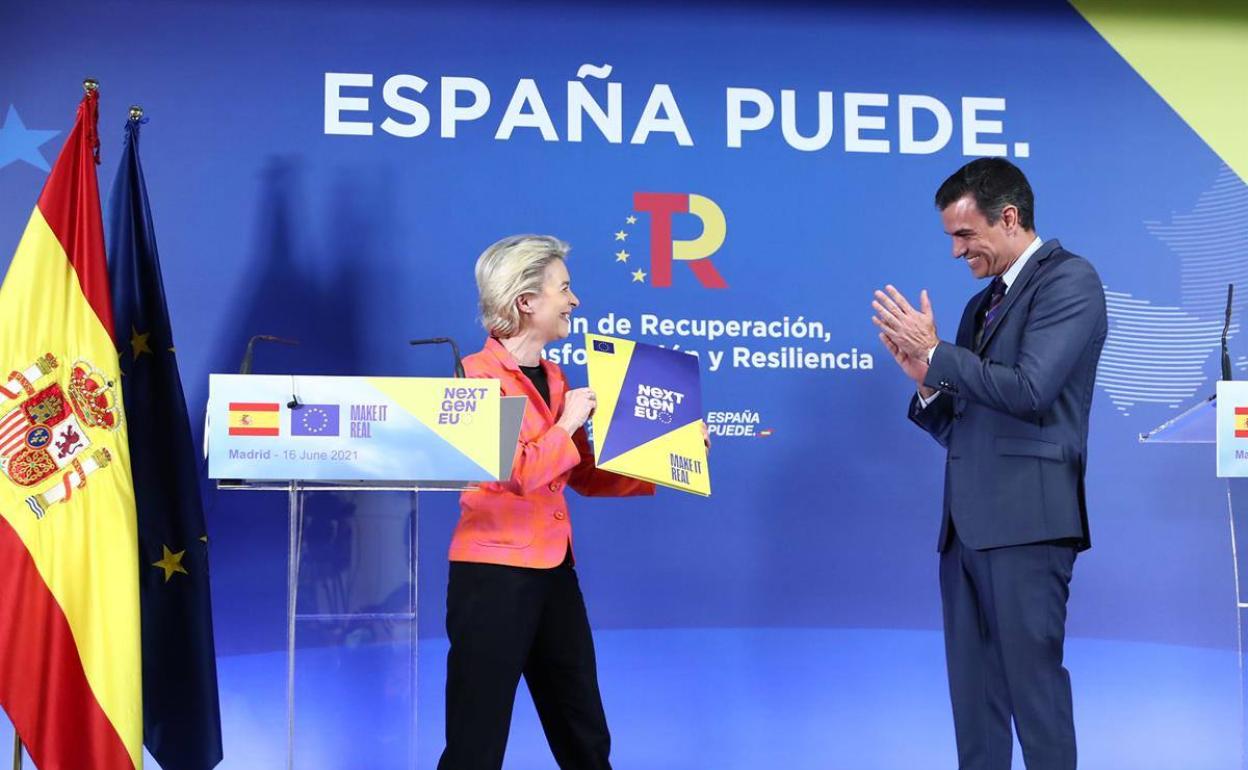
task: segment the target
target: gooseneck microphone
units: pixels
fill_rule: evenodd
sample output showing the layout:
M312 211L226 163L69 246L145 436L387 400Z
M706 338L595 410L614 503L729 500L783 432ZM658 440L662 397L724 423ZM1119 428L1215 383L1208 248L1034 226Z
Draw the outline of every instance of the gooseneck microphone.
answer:
M443 344L447 344L451 347L454 358L455 376L458 378L466 378L458 345L452 338L446 337L436 337L434 338L410 340L409 344L413 346Z
M252 336L248 341L242 361L240 365L239 373L244 375L252 373L255 346L257 342L276 343L291 346L296 346L300 344L298 340L283 338L270 335L258 334ZM294 379L292 375L292 398L287 404L287 408L294 409L302 408L302 404L294 392Z
M1233 284L1228 284L1228 291L1225 312L1224 326L1221 337L1221 360L1222 380L1229 381L1233 379L1233 375L1228 345L1228 338L1232 316Z
M246 346L244 355L239 368L239 374L251 374L253 365L254 351L257 342L261 342L276 343L291 346L296 346L300 344L298 340L295 340L263 334L252 335Z

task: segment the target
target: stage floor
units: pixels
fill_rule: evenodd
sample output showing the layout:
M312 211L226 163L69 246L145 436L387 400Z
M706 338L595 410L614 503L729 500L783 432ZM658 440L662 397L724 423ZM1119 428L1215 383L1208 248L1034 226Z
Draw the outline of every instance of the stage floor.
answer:
M597 631L601 683L613 737L613 766L621 770L949 770L956 767L939 634L930 630L786 629L681 629ZM1081 767L1085 770L1231 770L1238 767L1240 746L1238 664L1233 651L1075 638L1068 643L1067 660L1074 684ZM418 731L409 729L410 657L406 642L301 650L299 662L299 770L408 769L414 754L420 770L433 770L442 746L445 639L427 639L420 642ZM221 767L228 770L274 770L284 767L284 658L280 653L221 658L220 669L226 758ZM554 766L526 689L520 687L505 768L509 770L552 770ZM7 723L0 736L9 744ZM1015 768L1024 767L1016 750Z

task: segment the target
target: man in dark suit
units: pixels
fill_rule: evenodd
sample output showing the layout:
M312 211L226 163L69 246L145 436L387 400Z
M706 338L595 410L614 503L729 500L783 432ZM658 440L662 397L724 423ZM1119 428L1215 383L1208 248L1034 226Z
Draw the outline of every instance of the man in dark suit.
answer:
M873 306L881 340L918 389L910 404L910 418L947 449L939 567L949 684L961 770L997 770L1011 767L1013 718L1028 770L1072 770L1077 766L1070 677L1063 665L1066 608L1075 554L1091 546L1084 492L1089 414L1097 365L1108 328L1103 286L1090 262L1064 249L1057 240L1043 241L1035 235L1033 193L1022 171L1005 159L985 158L969 163L944 181L935 198L956 259L965 259L974 277L993 280L966 305L954 344L938 338L928 292L923 291L917 310L892 286L876 293Z

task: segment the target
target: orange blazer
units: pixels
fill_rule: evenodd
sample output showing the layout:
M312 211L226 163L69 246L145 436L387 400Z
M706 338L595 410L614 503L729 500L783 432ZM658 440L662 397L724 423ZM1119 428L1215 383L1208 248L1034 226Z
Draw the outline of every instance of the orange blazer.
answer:
M571 436L557 425L568 384L558 365L541 360L547 376L551 402L549 407L500 341L490 337L482 350L463 360L466 375L471 378L499 379L503 396L525 395L528 399L509 481L486 483L461 495L461 515L450 544L450 561L489 563L532 568L558 567L572 544L571 522L563 490L568 486L586 496L626 496L654 494L656 485L597 469L584 427Z

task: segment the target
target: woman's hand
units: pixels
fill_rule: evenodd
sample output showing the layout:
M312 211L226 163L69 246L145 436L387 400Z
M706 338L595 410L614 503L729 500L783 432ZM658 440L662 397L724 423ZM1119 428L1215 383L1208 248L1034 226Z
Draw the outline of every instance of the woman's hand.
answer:
M562 413L557 424L567 432L571 434L584 425L594 411L597 405L595 393L589 388L579 388L567 391L564 400Z

